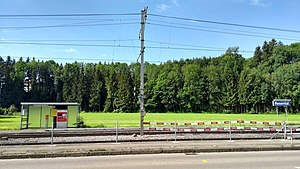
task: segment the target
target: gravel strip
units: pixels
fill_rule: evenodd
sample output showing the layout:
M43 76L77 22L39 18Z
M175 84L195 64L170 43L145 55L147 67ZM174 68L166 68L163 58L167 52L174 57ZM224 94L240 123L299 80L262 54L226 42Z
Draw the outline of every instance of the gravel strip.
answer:
M81 137L54 137L53 140L55 144L72 143L83 143L94 142L92 143L101 142L116 142L116 136L83 136ZM118 135L118 142L144 141L164 141L164 140L168 141L175 140L175 134L159 134L157 135L146 135L142 136L138 135ZM179 133L176 138L178 140L230 140L230 135L227 133L219 134L221 133L196 133L192 134L188 133L183 133L185 134ZM0 145L20 145L25 144L23 145L30 144L51 144L51 137L43 137L39 138L5 138L0 139ZM246 133L248 134L233 133L231 136L231 139L270 139L274 134L266 133L252 134ZM282 134L277 134L275 138L283 138Z

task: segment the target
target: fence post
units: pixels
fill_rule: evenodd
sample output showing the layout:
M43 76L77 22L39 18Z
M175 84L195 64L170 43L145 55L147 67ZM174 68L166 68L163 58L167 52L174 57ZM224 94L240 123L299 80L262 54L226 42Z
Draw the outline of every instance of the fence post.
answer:
M48 129L49 115L45 115L45 129Z
M116 122L116 143L118 143L118 119Z
M292 127L290 127L291 137L290 136L291 141L291 145L293 145L293 134Z
M287 136L287 129L285 121L283 122L284 126L284 140L286 140Z
M229 131L230 143L232 141L232 137L231 128L231 119L229 122Z
M52 126L51 135L51 145L53 145L53 141L54 133L54 122L52 122Z
M177 142L177 124L175 120L175 142Z

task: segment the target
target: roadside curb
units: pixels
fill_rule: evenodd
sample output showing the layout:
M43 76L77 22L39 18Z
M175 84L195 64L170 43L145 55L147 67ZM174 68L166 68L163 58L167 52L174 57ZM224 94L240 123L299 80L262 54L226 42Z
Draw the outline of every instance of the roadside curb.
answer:
M279 146L275 147L241 147L233 148L235 147L223 148L187 148L182 149L178 148L174 149L170 148L160 148L148 149L126 150L123 149L119 150L106 150L102 149L98 150L85 150L81 152L60 151L55 153L39 153L35 152L35 153L20 154L16 153L12 154L2 154L0 155L0 159L13 159L36 158L46 158L69 157L73 157L96 156L100 156L123 155L127 155L150 154L162 154L181 153L190 154L201 153L224 152L237 152L260 151L273 151L296 150L300 150L300 146Z

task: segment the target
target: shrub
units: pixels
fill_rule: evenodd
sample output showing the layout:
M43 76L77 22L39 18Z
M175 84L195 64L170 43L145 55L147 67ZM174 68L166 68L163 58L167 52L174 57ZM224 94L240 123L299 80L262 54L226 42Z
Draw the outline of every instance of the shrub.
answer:
M247 113L252 114L259 114L254 110L253 106L250 111Z
M5 108L0 108L0 115L6 115L8 110Z
M16 109L15 105L11 105L7 110L9 110L5 112L8 112L4 115L14 115L17 111L17 107Z
M85 128L86 126L84 123L83 118L81 117L79 117L78 122L76 127L79 128Z

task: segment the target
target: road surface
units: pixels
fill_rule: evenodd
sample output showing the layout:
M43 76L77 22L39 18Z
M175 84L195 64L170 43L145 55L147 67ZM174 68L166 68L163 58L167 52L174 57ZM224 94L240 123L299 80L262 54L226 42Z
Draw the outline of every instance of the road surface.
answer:
M269 152L242 152L220 153L208 153L186 154L163 154L141 155L106 156L92 157L59 158L33 159L1 160L0 161L0 169L14 169L18 168L27 169L226 169L292 169L300 169L300 151L271 151Z

